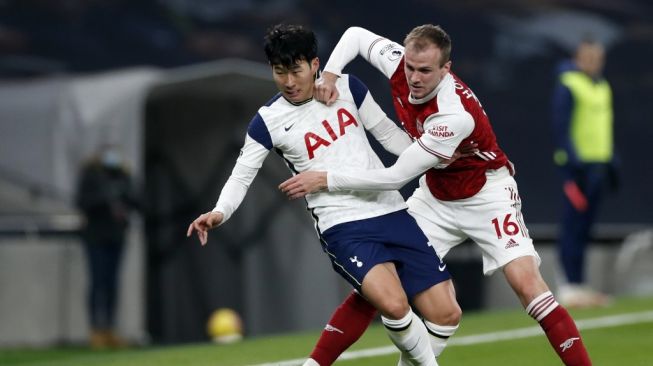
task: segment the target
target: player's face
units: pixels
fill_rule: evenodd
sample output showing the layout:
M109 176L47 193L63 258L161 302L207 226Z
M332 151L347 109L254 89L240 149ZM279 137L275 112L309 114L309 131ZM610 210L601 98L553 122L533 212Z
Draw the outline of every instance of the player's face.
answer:
M294 103L299 103L311 98L313 94L314 83L316 73L319 67L319 61L317 57L310 61L303 60L299 61L290 67L276 64L272 66L273 74L273 78L278 89L286 99Z
M422 98L426 96L435 89L450 69L451 61L448 61L441 67L441 50L435 44L430 44L426 47L418 50L409 43L405 49L405 72L407 81L411 95L415 98Z

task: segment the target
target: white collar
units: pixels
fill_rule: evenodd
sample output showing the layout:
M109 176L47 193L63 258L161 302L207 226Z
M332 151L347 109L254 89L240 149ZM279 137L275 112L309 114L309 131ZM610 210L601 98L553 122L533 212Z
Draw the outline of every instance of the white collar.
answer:
M409 97L408 99L411 104L423 104L428 102L434 98L443 87L444 83L449 81L452 77L450 73L447 73L442 79L439 83L436 88L424 97L422 98L414 98L409 92Z

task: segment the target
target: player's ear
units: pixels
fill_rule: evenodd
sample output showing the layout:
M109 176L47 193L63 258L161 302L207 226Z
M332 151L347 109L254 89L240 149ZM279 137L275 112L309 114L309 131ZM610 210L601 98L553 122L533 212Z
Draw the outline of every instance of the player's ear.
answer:
M319 69L320 64L319 59L318 57L314 57L316 58L312 59L310 64L311 66L311 70L316 76Z
M443 68L445 72L449 72L451 68L452 62L451 60L447 61L442 67Z

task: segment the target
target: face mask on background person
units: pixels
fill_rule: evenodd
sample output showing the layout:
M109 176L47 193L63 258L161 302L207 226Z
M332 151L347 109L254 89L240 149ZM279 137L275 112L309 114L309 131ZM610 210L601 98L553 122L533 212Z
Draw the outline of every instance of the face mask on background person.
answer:
M122 161L120 153L118 151L111 149L109 149L104 152L101 157L102 163L105 167L114 168L116 168L120 167Z

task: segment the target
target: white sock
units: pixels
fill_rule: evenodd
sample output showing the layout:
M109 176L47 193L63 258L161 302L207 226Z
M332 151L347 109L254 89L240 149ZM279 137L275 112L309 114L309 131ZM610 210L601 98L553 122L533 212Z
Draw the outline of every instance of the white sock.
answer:
M405 352L400 352L400 357L397 366L413 366L413 363L410 362L408 354Z
M526 308L526 312L537 321L540 322L559 305L550 291L546 291L535 298L531 302Z
M310 358L305 361L305 363L301 366L320 366L318 362L311 358Z
M396 320L388 319L382 316L382 321L391 340L401 352L406 354L412 364L428 366L438 366L430 344L429 337L425 324L410 310L403 318Z
M460 325L450 326L444 326L435 324L428 321L424 319L424 322L430 336L430 343L435 357L438 358L446 346L449 339L456 331Z

